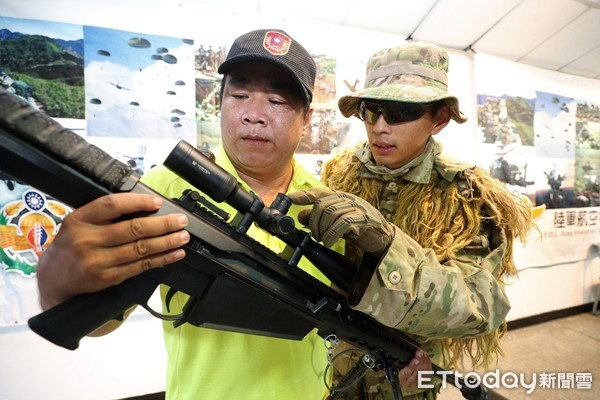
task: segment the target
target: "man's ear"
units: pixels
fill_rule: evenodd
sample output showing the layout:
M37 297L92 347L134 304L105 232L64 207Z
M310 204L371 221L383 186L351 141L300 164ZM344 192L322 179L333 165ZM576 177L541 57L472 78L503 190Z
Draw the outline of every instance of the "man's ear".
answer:
M443 106L439 108L433 118L434 126L431 132L432 136L436 134L443 130L449 123L452 116L452 111L448 105L444 104Z

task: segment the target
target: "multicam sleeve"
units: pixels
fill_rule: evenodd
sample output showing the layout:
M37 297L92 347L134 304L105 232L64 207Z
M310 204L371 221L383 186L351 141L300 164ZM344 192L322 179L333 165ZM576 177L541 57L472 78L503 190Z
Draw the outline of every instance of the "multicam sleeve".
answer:
M506 247L506 241L503 240L483 258L477 251L467 251L458 259L440 265L432 250L421 247L417 242L396 227L395 237L387 253L368 280L361 285L360 282L354 284L349 296L349 303L357 310L367 313L383 324L399 329L406 333L435 338L454 338L483 335L494 331L500 326L509 310L510 306L502 285L494 275L499 269ZM504 232L499 232L501 238L505 238ZM485 238L483 246L488 246Z

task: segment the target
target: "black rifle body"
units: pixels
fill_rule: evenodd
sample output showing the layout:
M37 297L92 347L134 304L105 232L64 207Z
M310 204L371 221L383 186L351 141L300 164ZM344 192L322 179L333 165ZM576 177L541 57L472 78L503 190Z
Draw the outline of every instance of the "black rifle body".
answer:
M197 326L301 341L315 327L322 338L334 336L372 354L398 369L406 365L420 345L399 331L385 326L365 314L352 310L342 294L309 275L296 266L299 256L306 256L330 279L340 287L347 288L357 268L336 253L315 242L303 232L290 225L283 211L264 206L256 196L243 190L231 175L202 156L200 169L208 169L207 180L193 183L216 202L226 201L239 211L236 224L228 223L204 207L184 201L164 199L163 207L155 214L184 213L190 222L186 228L192 238L185 247L186 259L164 267L150 270L99 292L79 295L30 319L29 325L36 333L57 345L73 350L77 348L81 339L110 320L122 318L125 311L136 305L145 305L158 285L163 284L190 296L182 314L173 318L175 324L189 323ZM139 181L139 176L126 166L32 107L16 95L0 90L0 169L19 181L26 183L75 208L106 194L124 192L161 195ZM254 223L285 241L291 251L286 255L274 253L246 235L247 225ZM449 374L450 382L461 389L466 399L483 399L485 390L481 387L469 387L460 379ZM180 160L171 156L164 163L177 164ZM183 153L188 152L190 145L181 142Z

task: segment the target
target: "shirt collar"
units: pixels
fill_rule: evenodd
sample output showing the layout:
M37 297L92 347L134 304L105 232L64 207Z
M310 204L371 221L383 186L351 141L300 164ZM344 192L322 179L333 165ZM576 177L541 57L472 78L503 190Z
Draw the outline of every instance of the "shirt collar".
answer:
M430 137L430 138L423 152L419 156L403 166L396 169L391 169L381 165L376 165L373 161L372 153L369 146L366 142L358 148L355 154L363 165L358 173L362 177L373 178L375 177L387 181L395 180L401 178L405 180L424 184L429 182L436 158L441 152L441 146Z
M309 188L315 186L315 179L294 157L293 162L293 176L288 188L288 193ZM249 191L251 190L247 184L241 179L237 171L228 156L222 144L219 144L213 151L217 164L230 173L241 183L243 188Z

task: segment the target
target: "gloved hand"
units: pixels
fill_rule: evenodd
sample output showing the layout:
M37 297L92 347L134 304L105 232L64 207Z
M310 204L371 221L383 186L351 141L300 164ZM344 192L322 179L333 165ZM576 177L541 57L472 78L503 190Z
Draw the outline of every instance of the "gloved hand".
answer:
M308 205L313 204L312 210L302 210L298 217L300 222L309 227L314 238L318 241L322 241L325 246L330 247L342 237L367 252L376 253L385 250L393 240L394 230L377 209L372 206L365 200L357 196L343 192L335 192L329 189L313 188L313 189L298 191L287 195L293 203L299 205Z

